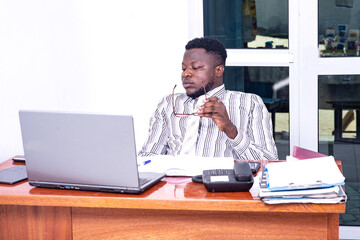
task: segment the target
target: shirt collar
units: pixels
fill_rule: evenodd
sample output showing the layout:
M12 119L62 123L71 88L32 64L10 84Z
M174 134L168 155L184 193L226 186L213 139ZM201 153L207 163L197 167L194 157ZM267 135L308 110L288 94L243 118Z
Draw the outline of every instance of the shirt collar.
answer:
M207 98L215 96L219 98L219 96L221 96L225 89L225 88L224 84L223 84L219 86L206 93ZM197 100L201 97L205 95L202 95L200 96L198 98L194 99L190 97L189 96L187 100L186 101L186 102L191 103L193 103L193 101L197 102Z
M223 84L219 86L206 93L207 97L218 96L221 91L225 88L224 84Z

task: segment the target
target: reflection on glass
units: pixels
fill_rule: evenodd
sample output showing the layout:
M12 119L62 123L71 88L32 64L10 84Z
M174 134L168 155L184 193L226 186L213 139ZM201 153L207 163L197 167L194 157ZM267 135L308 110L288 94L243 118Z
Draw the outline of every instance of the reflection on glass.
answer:
M351 0L338 0L334 1L324 0L319 0L319 17L318 34L320 55L323 57L330 57L359 56L359 37L360 23L359 19L360 9L360 2Z
M204 30L204 36L215 38L223 42L226 48L288 48L288 0L228 0L224 1L212 0L203 0Z
M289 155L289 80L289 67L226 67L224 74L224 82L226 89L258 94L263 100L268 110L271 114L274 130L274 137L278 151L279 159L285 159L287 155Z
M329 155L333 155L337 159L342 161L342 167L344 175L346 179L346 192L348 196L348 201L346 207L346 213L340 215L340 225L356 226L360 226L360 158L360 75L323 75L318 77L318 85L319 121L319 152Z

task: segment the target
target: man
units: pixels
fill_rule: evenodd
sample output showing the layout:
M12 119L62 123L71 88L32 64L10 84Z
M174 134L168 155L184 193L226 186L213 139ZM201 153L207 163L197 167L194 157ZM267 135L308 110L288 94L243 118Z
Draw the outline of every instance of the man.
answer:
M151 119L148 138L138 156L193 154L206 157L231 157L235 159L256 160L278 160L277 151L272 134L272 125L269 114L261 98L254 94L225 90L223 83L223 76L227 54L223 44L217 40L209 38L197 38L188 42L183 58L181 80L187 94L171 94L162 99Z

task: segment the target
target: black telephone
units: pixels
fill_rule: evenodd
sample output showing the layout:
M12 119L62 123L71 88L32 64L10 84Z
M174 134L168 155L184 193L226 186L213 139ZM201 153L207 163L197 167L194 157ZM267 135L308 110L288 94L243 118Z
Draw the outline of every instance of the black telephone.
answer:
M206 188L209 192L241 192L248 191L252 186L254 182L253 176L252 174L253 172L248 162L240 161L235 161L234 165L234 169L224 169L204 170L201 177L204 184ZM256 167L257 169L260 164L257 164ZM194 182L200 182L195 180L193 179Z

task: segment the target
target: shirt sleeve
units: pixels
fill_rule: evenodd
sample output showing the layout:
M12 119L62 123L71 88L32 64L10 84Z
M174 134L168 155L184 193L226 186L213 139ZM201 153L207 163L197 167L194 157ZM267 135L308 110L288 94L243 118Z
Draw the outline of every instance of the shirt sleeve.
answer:
M276 147L272 132L272 124L270 114L267 109L261 98L255 94L251 94L251 99L250 103L249 110L246 115L246 126L237 126L238 131L238 135L233 140L229 139L239 159L252 160L278 160L277 148Z
M157 107L150 120L150 125L147 138L141 150L139 151L138 156L144 156L163 155L167 154L168 146L167 144L168 140L168 126L167 128L168 123L167 118L163 116L167 114L165 110L169 100L168 97L164 97L160 102Z

